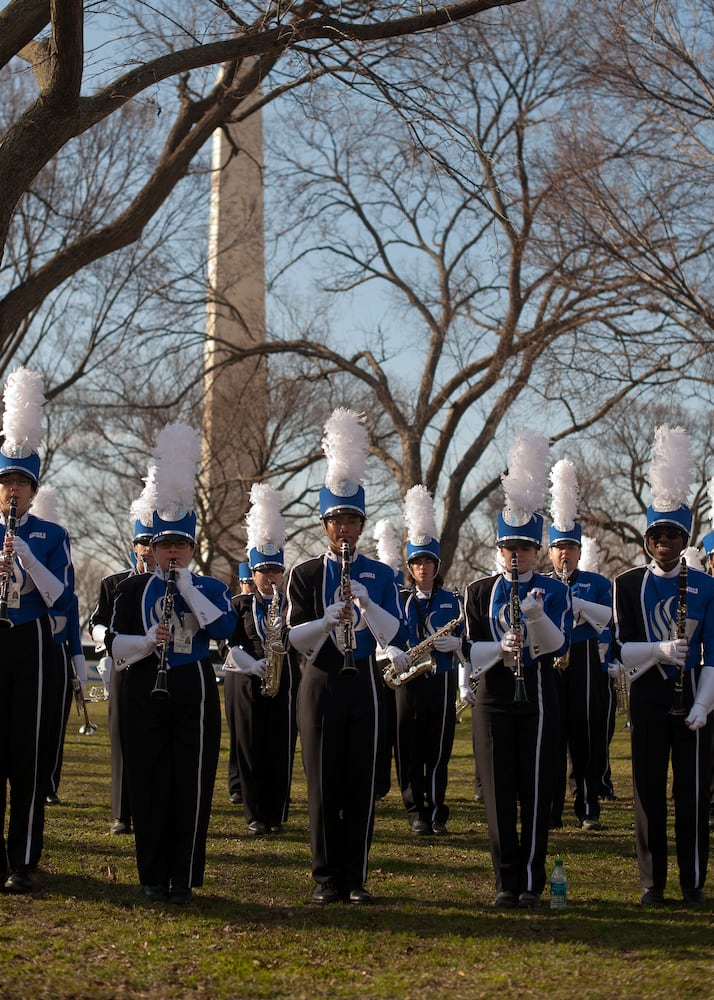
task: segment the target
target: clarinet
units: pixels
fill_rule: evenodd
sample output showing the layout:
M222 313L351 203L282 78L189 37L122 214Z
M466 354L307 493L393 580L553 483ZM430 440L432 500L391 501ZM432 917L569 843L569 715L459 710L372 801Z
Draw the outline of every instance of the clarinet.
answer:
M13 624L8 615L8 601L11 576L11 571L2 574L0 581L0 628L12 628ZM17 499L13 496L10 500L9 512L7 517L4 547L5 555L12 555L14 550L14 540L17 518Z
M155 685L151 692L151 696L170 697L167 679L168 673L168 657L171 641L170 637L162 641L160 648L159 661ZM176 572L175 574L176 559L170 559L168 566L162 613L160 624L170 628L174 602Z
M523 653L521 645L523 637L523 631L519 592L519 582L518 559L516 553L513 552L511 562L511 586L510 605L511 631L515 634L519 641L518 647L514 653L514 680L515 686L513 703L528 702L523 671Z
M350 577L350 569L351 561L349 544L346 540L341 542L341 595L345 605L345 609L349 611L349 617L342 623L342 633L344 652L343 664L340 673L348 675L355 674L359 671L355 664L352 646L353 646L352 603Z
M682 557L678 582L678 598L675 633L675 639L686 639L687 609L687 566L686 559ZM686 714L683 703L683 693L684 665L678 665L675 679L673 703L669 711L670 716L682 717Z

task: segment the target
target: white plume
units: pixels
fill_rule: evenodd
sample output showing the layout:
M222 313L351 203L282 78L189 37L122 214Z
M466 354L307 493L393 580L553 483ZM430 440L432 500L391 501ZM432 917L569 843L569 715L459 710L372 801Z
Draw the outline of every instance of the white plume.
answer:
M145 485L141 495L131 504L130 511L132 519L132 530L134 526L133 521L138 520L144 525L152 526L153 513L157 508L157 466L152 464L148 468L146 477L143 481Z
M346 408L336 408L325 423L322 444L323 451L327 459L327 470L325 478L325 485L330 491L339 495L344 495L341 491L345 483L359 485L363 483L365 473L368 450L368 438L364 420L364 416Z
M682 505L687 505L694 472L690 441L687 431L680 427L671 428L664 425L656 428L653 449L653 455L648 472L648 480L652 494L652 508L659 512L673 511Z
M578 512L579 491L575 466L571 461L564 459L555 463L550 471L551 489L551 504L550 511L553 524L558 531L573 531Z
M709 481L708 491L708 495L710 503L710 510L709 514L710 522L714 528L714 477Z
M596 573L599 572L599 555L596 541L586 536L582 536L581 543L581 553L578 566L583 571Z
M438 535L435 518L433 500L427 489L424 485L415 485L408 490L405 496L403 504L403 515L409 541L417 545L425 543L432 539L438 540Z
M4 411L2 431L4 438L3 451L10 456L14 450L15 457L28 457L31 452L37 453L43 436L43 408L46 401L43 390L42 377L37 373L24 368L20 368L8 376L4 391Z
M201 438L198 431L186 424L179 422L165 426L159 434L153 454L156 461L156 511L163 517L176 518L193 509L196 476L201 458Z
M32 499L31 510L32 514L44 520L56 523L60 523L60 518L58 508L58 497L55 488L50 486L40 486Z
M523 428L518 433L515 441L508 455L508 472L501 477L505 500L503 514L506 523L512 525L521 525L527 523L533 514L543 505L546 491L549 445L548 440L541 434L528 428Z
M397 531L390 519L381 519L375 524L373 536L377 544L377 553L379 561L391 567L396 573L399 569L402 561L402 543Z
M251 506L246 515L247 535L247 549L256 548L270 544L281 550L284 545L285 520L281 512L281 498L279 493L266 483L254 483L250 492Z

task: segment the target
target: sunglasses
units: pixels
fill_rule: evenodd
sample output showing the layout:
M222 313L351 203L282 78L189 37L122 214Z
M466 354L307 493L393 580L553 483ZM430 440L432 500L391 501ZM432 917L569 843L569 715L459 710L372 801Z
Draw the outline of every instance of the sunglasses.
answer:
M682 533L676 529L657 529L647 533L647 538L654 541L665 540L680 540L684 537Z

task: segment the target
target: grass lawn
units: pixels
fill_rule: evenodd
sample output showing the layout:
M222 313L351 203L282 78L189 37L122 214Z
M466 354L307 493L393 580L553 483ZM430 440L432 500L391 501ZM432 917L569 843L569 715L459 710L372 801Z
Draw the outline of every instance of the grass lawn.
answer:
M552 833L550 856L563 858L570 883L567 911L494 911L494 887L483 808L474 801L470 720L459 726L450 774L451 835L443 838L412 836L396 787L378 805L369 887L378 898L371 908L336 904L321 910L312 904L304 776L297 757L291 816L283 837L249 838L241 808L229 804L227 788L227 736L225 728L209 838L206 883L188 907L148 903L138 892L132 837L109 835L109 750L105 703L92 703L89 716L100 726L94 737L79 736L77 714L70 715L60 805L47 809L45 851L32 896L0 896L0 998L185 998L371 998L580 997L711 997L714 993L714 926L712 905L694 911L681 908L673 842L668 893L672 903L660 911L642 910L634 849L628 731L619 717L611 754L618 800L603 804L603 831L581 832L571 811L562 830Z

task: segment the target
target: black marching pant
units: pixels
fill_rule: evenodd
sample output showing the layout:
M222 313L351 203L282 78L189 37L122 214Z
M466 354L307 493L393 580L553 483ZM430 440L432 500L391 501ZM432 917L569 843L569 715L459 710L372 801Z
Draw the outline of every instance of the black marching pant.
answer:
M48 719L50 748L50 771L46 793L57 793L60 785L64 743L68 721L73 699L73 673L71 661L66 645L54 643L54 667L52 671L52 695L49 699L55 717Z
M109 681L108 726L110 741L111 779L111 809L113 818L129 825L131 821L131 812L127 777L124 761L122 742L121 708L122 700L122 688L128 673L112 668Z
M455 731L456 683L455 671L451 670L441 674L422 674L410 682L399 687L396 692L397 724L397 768L402 796L410 824L419 819L431 823L446 823L450 811L445 801L448 778L448 766L452 751Z
M233 722L237 764L246 822L258 821L273 826L284 823L288 817L293 764L297 737L296 718L296 701L299 682L299 669L291 666L287 656L281 672L280 688L274 698L261 694L261 679L256 676L237 673L231 686Z
M123 742L135 835L138 873L142 885L171 885L176 890L203 885L207 833L220 744L220 705L213 668L209 660L190 663L168 671L168 697L150 695L156 681L157 661L153 656L129 667L122 688L121 714L124 737Z
M326 671L309 664L305 666L298 694L298 720L304 769L307 777L312 873L317 883L335 878L347 891L362 885L367 879L368 857L374 825L375 779L379 734L381 695L378 685L382 683L373 659L357 661L358 673L341 675L339 665Z
M687 889L703 887L707 873L709 838L709 795L712 728L711 719L703 729L692 731L685 725L683 717L669 715L673 696L674 680L663 678L656 665L630 685L631 731L637 853L641 884L644 889L655 888L664 890L667 879L667 826L668 770L671 755L673 779L674 829L680 885ZM693 703L696 681L694 670L684 673L683 702L687 715Z
M0 873L20 871L39 862L43 841L45 800L50 766L50 721L55 715L51 705L54 646L48 615L4 630L2 646L0 650ZM10 791L10 812L6 840L4 835L8 784Z
M476 756L488 826L489 843L498 891L542 893L546 878L545 868L559 727L558 699L552 668L527 666L528 701L524 704L497 699L489 700L478 690L472 718Z

